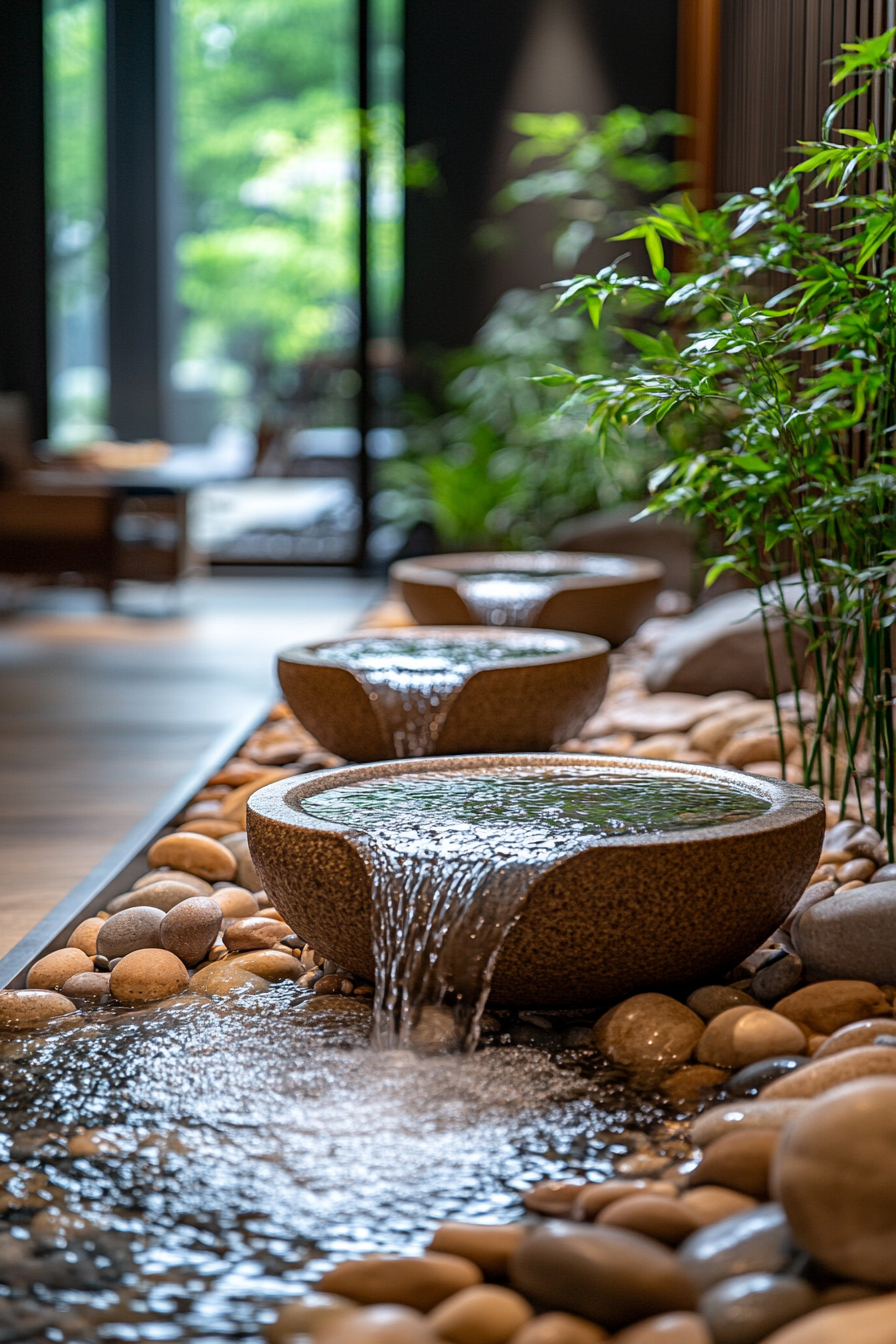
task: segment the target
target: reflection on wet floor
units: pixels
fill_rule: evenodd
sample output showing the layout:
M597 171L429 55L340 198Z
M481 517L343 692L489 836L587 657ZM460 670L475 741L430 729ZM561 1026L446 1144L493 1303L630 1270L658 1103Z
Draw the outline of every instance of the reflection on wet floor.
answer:
M370 1008L352 999L320 998L284 982L265 994L220 1001L186 997L139 1012L100 1008L45 1035L6 1037L0 1044L0 1128L7 1137L0 1161L0 1281L12 1319L34 1324L34 1337L71 1340L260 1338L261 1326L334 1260L365 1252L419 1248L441 1219L500 1222L522 1217L521 1192L541 1179L575 1176L602 1179L646 1145L677 1160L687 1154L676 1109L653 1094L635 1094L590 1051L568 1048L571 1021L554 1031L509 1018L473 1058L370 1050ZM547 1049L511 1043L533 1040Z

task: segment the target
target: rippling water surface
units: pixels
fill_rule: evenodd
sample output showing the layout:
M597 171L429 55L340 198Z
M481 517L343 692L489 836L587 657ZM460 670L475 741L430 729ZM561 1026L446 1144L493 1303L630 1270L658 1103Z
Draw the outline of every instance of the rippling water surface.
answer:
M676 1156L684 1151L675 1112L653 1097L634 1094L589 1051L568 1048L569 1019L553 1031L510 1016L493 1024L492 1044L469 1057L369 1050L370 1010L351 1000L317 998L290 983L263 994L218 1002L190 996L142 1011L99 1009L44 1035L6 1037L0 1043L5 1211L0 1216L1 1319L18 1320L37 1312L34 1339L258 1339L261 1327L328 1264L349 1254L421 1247L438 1221L447 1218L496 1222L522 1217L520 1192L542 1177L605 1175L650 1132ZM68 1237L55 1235L59 1221L50 1210L78 1214L89 1226L68 1225Z

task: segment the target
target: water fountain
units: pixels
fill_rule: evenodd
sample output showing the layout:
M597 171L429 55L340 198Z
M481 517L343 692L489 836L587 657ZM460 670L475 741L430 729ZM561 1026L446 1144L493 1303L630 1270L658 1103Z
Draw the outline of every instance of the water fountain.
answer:
M341 769L313 779L278 781L253 795L248 808L248 835L256 867L277 907L300 934L335 962L376 981L381 1033L403 1039L421 1004L453 1000L470 1041L487 994L492 1005L565 1008L597 1004L642 989L676 986L730 966L761 943L785 918L811 875L824 828L824 805L807 791L780 781L733 775L723 770L625 758L589 759L549 753L404 761Z
M614 646L625 641L652 612L665 570L659 561L630 556L555 552L518 553L482 552L427 557L394 563L389 573L416 620L422 624L476 624L498 627L519 626L576 631L605 638Z
M544 750L573 736L601 702L606 684L608 644L603 640L568 632L487 628L425 627L407 631L375 630L309 647L295 646L279 653L278 670L284 694L299 718L327 748L350 760L365 761L485 751Z

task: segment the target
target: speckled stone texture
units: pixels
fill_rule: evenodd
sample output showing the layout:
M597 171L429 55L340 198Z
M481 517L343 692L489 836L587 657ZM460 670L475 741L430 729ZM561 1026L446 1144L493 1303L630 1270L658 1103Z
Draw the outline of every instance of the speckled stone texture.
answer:
M604 640L580 635L577 650L500 664L472 672L452 703L436 743L438 756L477 752L540 751L573 737L602 702L608 675L608 645ZM355 672L316 657L315 646L284 649L278 656L278 672L285 697L299 719L327 749L355 762L381 761L395 758L394 744L372 706L367 692ZM406 638L409 632L415 635L457 635L457 630L443 627L423 627L409 631L364 630L363 638ZM508 633L498 628L481 627L481 633L491 639L500 639ZM328 648L346 641L326 641ZM351 642L362 636L356 634L345 638Z
M604 1003L644 989L656 990L709 976L735 965L777 928L803 890L821 851L825 820L823 805L815 795L793 784L754 777L748 787L771 801L770 811L745 821L676 833L607 839L551 868L532 883L520 918L509 932L496 965L490 1002L497 1006L576 1007ZM266 891L294 929L319 952L363 977L373 978L370 877L345 828L302 813L301 800L318 792L386 774L568 763L583 768L662 771L680 775L726 779L728 771L656 761L541 754L416 760L350 767L297 782L281 780L253 794L248 807L248 836L253 859Z
M422 624L475 625L479 619L471 612L457 586L464 573L505 572L530 569L536 559L549 559L558 568L583 571L578 576L554 579L558 589L544 602L533 623L535 628L574 631L607 639L612 646L623 643L654 611L655 599L661 588L665 571L660 561L634 556L615 556L629 568L622 576L587 573L588 555L580 552L510 553L485 552L426 557L393 563L389 574L416 620Z

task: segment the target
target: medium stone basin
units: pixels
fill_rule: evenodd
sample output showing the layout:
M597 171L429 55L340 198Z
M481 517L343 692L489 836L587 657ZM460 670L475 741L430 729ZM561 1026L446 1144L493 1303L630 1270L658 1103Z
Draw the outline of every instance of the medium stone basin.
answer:
M461 625L523 625L537 628L575 631L607 639L613 646L624 642L652 614L665 572L661 561L631 556L557 552L517 553L486 552L435 556L395 562L389 573L416 620L422 624Z
M649 777L672 791L685 782L734 787L768 809L744 819L659 833L615 835L590 842L582 851L543 867L525 891L521 912L507 934L495 963L490 1001L493 1005L553 1008L591 1006L642 990L678 986L732 968L780 925L803 891L820 854L825 824L824 806L815 795L793 784L706 767L628 758L587 758L549 752L523 756L456 757L434 761L409 760L343 768L310 778L281 780L254 793L248 804L248 837L253 859L265 889L296 932L327 958L364 977L373 978L371 875L360 851L356 830L302 810L319 794L364 782L437 772L466 773L513 768L567 769L622 772L641 788Z
M531 637L519 629L421 627L408 630L371 630L336 640L285 649L278 656L278 672L284 695L299 719L326 748L348 759L363 762L418 755L544 750L575 735L603 699L608 669L608 646L605 640L562 631L541 631ZM400 661L402 648L472 650L467 661L491 660L457 677L422 658L422 667L401 690L381 682L382 671L362 671L361 644L374 649L373 662L388 666L392 650ZM536 645L548 651L534 657L522 653Z

